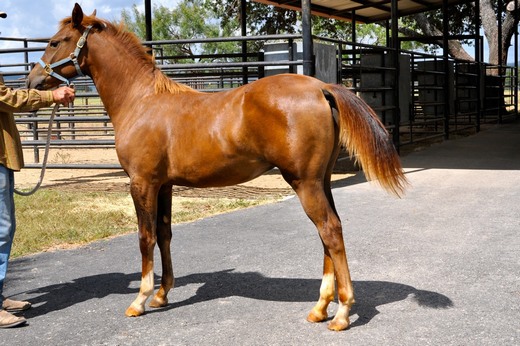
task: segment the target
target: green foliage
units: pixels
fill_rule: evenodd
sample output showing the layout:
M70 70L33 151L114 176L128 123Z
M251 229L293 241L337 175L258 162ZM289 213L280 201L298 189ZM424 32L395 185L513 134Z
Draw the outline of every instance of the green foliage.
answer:
M219 0L182 0L177 7L170 10L162 6L153 6L153 40L177 40L197 38L230 37L240 35L240 0L223 1ZM247 5L247 33L254 36L259 35L286 34L298 33L301 29L300 23L301 19L300 12L249 1ZM241 46L235 42L212 42L201 44L188 44L164 46L159 54L167 58L165 62L177 63L182 62L199 62L208 61L208 58L196 58L200 55L235 53L240 52ZM318 36L330 37L349 42L352 38L352 24L349 22L313 16L313 33ZM362 43L382 45L386 43L386 29L378 24L358 24L356 28L357 40ZM140 38L145 38L145 24L144 13L140 13L135 4L131 13L123 10L122 17L130 29L136 33ZM262 47L260 42L248 42L248 52L258 52ZM212 61L230 61L234 59L221 57Z
M240 35L240 0L182 0L176 7L170 10L162 6L153 6L153 20L154 40L168 40L198 38L227 37ZM301 12L255 2L247 1L247 35L291 34L301 32ZM198 55L234 53L240 52L240 45L235 42L174 45L165 47L161 54L168 57L167 62L180 62L207 61L207 58L197 58ZM330 37L343 41L352 41L352 26L351 22L313 16L313 33L318 36ZM455 5L455 10L450 10L449 26L451 35L466 33L470 30L474 16L474 7L467 4ZM386 46L386 23L356 24L356 41L360 43ZM144 39L144 13L140 13L134 4L133 14L124 11L122 15L131 30ZM399 19L399 27L408 33L423 34L413 15ZM411 41L403 41L401 48L408 50L434 51L436 47ZM442 27L442 10L426 12L427 20L437 27ZM250 43L247 48L251 52L257 52L262 48L260 43ZM220 57L217 61L228 61L237 59Z
M295 11L285 9L278 7L263 4L252 1L247 1L247 25L248 33L252 35L266 35L292 33L297 33L296 23L299 17L299 13ZM221 19L223 24L233 26L239 29L240 21L236 19L240 17L240 0L230 0L226 1L218 0L205 0L205 6L213 10L217 18Z
M174 40L221 37L233 35L236 22L231 20L224 23L218 20L213 9L205 5L204 0L184 0L171 10L163 6L154 5L152 18L153 40ZM209 43L191 43L164 45L156 55L166 58L161 63L201 62L209 60L201 56L222 54L239 51L240 47L236 42L211 42ZM145 39L145 15L139 11L135 4L132 13L123 10L122 17L129 29L137 34L141 39ZM231 59L222 57L212 60L226 61Z
M448 13L448 27L450 35L461 35L470 33L474 31L474 7L467 3L461 4L450 7L450 11ZM438 28L442 30L443 24L442 9L433 10L423 13L430 25L430 26ZM404 26L420 35L425 35L417 24L414 16L408 16L401 19L402 23ZM462 42L466 44L472 44L473 40L463 40Z

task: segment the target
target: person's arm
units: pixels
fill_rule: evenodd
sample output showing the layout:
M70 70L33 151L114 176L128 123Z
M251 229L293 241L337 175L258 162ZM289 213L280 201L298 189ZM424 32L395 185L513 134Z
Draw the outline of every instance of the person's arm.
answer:
M4 85L0 85L0 110L8 112L19 112L36 110L40 108L50 106L54 103L65 104L74 101L74 89L67 87L61 87L52 91L42 91L34 89L20 89L14 90Z

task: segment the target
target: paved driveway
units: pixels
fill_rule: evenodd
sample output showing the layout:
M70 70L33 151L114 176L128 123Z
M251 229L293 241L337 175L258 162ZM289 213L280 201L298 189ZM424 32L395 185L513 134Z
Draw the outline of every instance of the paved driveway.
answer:
M35 307L24 314L31 322L25 327L1 331L0 345L374 345L520 345L520 236L520 124L509 124L485 131L471 137L446 142L407 156L403 160L412 187L402 200L388 196L374 184L368 184L359 176L334 189L336 204L342 218L357 302L351 316L352 326L348 331L337 333L328 331L325 324L309 324L304 318L317 298L321 277L322 248L314 227L307 219L296 199L208 218L200 221L174 226L172 251L177 282L168 307L137 318L126 318L123 313L138 291L140 262L136 235L123 236L77 249L44 253L15 260L11 265L5 295L31 300Z

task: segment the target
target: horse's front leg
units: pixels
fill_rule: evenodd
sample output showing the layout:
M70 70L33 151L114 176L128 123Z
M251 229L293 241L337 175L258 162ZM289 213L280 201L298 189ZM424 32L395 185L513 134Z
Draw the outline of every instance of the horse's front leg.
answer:
M158 291L150 302L149 306L153 308L165 307L168 303L167 295L169 291L174 285L174 280L171 257L170 246L172 235L171 229L172 197L172 186L165 186L160 190L158 200L157 227L157 233L158 245L161 253L162 273L161 285Z
M154 292L154 274L153 270L154 262L154 258L153 253L156 242L156 227L157 205L157 190L152 188L148 184L139 182L132 179L131 184L131 193L134 203L138 220L139 245L142 258L142 275L140 289L138 296L127 309L125 313L128 316L139 316L143 314L145 310L145 304L148 297Z

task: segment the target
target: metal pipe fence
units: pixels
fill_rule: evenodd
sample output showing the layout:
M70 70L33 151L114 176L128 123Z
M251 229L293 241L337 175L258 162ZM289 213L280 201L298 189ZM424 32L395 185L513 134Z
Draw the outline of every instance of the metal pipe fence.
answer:
M447 138L450 134L468 131L478 131L481 123L501 122L515 114L510 111L518 97L517 72L510 67L500 67L457 60L429 54L410 51L397 51L391 48L336 40L330 38L314 37L316 76L325 81L343 84L364 99L376 112L391 133L397 148L419 142ZM234 88L266 76L281 73L302 73L301 35L271 35L261 36L142 42L153 52L158 67L170 78L202 91L211 92ZM75 103L69 107L61 107L57 114L50 142L52 149L114 149L114 131L91 78L82 77L74 81L77 94ZM0 69L8 86L14 88L23 87L33 61L38 61L45 47L47 39L17 39L0 37L0 41L9 41L20 46L0 50ZM33 152L32 162L27 163L28 167L40 167L40 153L46 142L46 133L51 109L47 108L34 113L18 113L16 117L24 149ZM58 168L117 168L118 163L55 163L48 166ZM211 54L197 54L203 44L228 43L225 53ZM488 72L493 69L499 72L492 77ZM185 54L189 45L191 54Z

